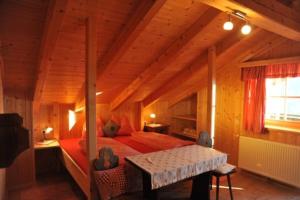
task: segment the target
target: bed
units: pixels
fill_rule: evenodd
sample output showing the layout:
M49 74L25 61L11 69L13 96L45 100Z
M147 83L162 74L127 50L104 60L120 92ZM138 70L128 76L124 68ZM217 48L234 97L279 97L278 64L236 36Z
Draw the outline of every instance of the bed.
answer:
M194 144L190 141L186 141L166 135L152 132L134 132L129 136L118 136L113 138L101 137L97 137L97 149L106 146L110 146L113 150L115 154L119 156L120 163L119 167L109 170L99 171L95 171L95 178L100 195L102 199L109 199L111 198L127 192L132 192L141 189L141 179L139 174L132 168L125 163L125 156L135 155L143 153L147 153L179 147ZM88 194L88 190L89 190L87 178L88 165L85 150L85 142L80 138L73 138L71 139L60 140L60 144L62 151L62 159L63 163L85 194ZM134 180L128 177L136 177Z

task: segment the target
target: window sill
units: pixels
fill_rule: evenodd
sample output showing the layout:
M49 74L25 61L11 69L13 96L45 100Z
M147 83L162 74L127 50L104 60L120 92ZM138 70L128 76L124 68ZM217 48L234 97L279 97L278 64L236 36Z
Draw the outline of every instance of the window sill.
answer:
M294 128L285 127L273 125L265 125L265 129L266 128L273 130L277 130L290 132L299 133L300 135L300 129Z
M270 129L277 130L285 131L290 132L300 133L300 122L298 121L292 121L274 120L266 119L265 122L265 127Z

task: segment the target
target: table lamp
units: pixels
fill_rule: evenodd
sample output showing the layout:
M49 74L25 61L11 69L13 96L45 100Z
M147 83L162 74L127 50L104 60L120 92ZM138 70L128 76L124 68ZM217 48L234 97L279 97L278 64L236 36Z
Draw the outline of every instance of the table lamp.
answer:
M49 135L53 130L53 128L51 127L47 127L42 130L42 131L44 139L43 139L42 143L45 144L49 144L55 141L56 140L50 139L52 140L47 139L47 135Z
M155 121L154 121L156 117L156 114L155 113L151 113L150 116L151 120L152 119L151 123L154 124L155 124Z

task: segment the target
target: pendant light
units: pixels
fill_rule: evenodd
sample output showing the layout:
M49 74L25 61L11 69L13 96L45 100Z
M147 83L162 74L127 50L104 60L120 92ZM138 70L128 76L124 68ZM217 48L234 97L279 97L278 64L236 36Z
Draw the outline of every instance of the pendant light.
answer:
M244 35L247 35L251 33L252 29L248 22L246 13L243 12L238 10L233 10L229 13L228 14L228 19L223 25L223 29L227 31L231 31L234 27L234 25L231 20L231 15L240 19L244 21L245 21L245 23L242 27L241 29L241 33Z
M247 21L244 26L243 24L243 27L241 28L241 32L243 35L247 35L251 33L252 29L252 28L248 23Z
M232 15L228 14L228 21L226 21L223 25L223 29L227 31L229 31L233 29L234 25L231 20L231 16Z

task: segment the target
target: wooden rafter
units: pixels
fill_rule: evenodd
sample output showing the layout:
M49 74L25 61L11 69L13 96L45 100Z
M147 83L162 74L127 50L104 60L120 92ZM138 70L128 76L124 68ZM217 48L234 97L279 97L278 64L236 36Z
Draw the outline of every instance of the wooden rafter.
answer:
M172 62L174 62L174 57L180 54L183 48L189 44L192 40L197 35L215 18L220 14L216 9L210 8L192 25L182 34L175 41L171 43L171 45L166 48L165 51L150 63L142 73L135 79L115 98L111 104L111 109L113 110L120 106L126 100L136 91L144 84L145 84L150 80L156 77L158 73L163 70L165 66L169 65Z
M233 10L238 10L243 12L247 14L247 20L252 24L269 31L278 34L282 36L293 40L300 41L300 14L293 9L286 6L274 0L197 0L197 1L219 9L226 12L230 12Z
M208 130L211 136L213 141L214 141L214 136L215 120L215 116L216 96L216 66L217 68L216 61L216 48L217 47L213 46L208 49L208 74L207 72L208 77L207 86L208 84L207 91L207 129L205 130Z
M290 57L278 58L262 60L256 60L244 62L239 65L239 66L243 68L246 67L253 67L266 65L275 64L295 63L300 63L300 56L293 56L295 57Z
M87 15L86 28L85 39L86 54L85 65L86 63L85 72L86 70L85 77L86 86L85 93L86 100L85 104L86 108L85 114L86 120L86 141L87 155L89 170L88 174L89 188L89 194L87 195L89 200L95 200L97 195L96 189L93 183L93 162L96 157L97 146L96 131L96 81L97 59L97 14L98 0L87 0Z
M153 103L158 100L161 96L174 89L174 85L179 85L184 82L188 80L191 76L192 74L196 73L202 68L206 66L207 62L207 52L205 52L200 55L188 66L184 68L180 71L177 73L167 81L159 88L146 97L143 101L143 104L145 107ZM234 34L234 36L230 35L216 45L217 51L217 56L219 56L224 53L226 52L235 45L237 45L241 39L239 34Z
M68 0L54 0L49 2L51 3L48 8L48 12L45 24L41 45L40 49L38 65L37 76L34 93L34 101L39 102L41 98L45 83L46 78L51 64L51 59L59 33L67 8L68 4Z
M151 21L151 20L165 3L168 0L157 0L153 1L141 1L135 10L136 10L127 22L115 39L113 43L105 54L99 58L98 62L97 71L97 80L101 79L104 74L109 70L111 70L114 64L118 61L121 56L125 54L128 49L142 32ZM77 96L77 101L78 103L84 99L84 82L83 85Z

